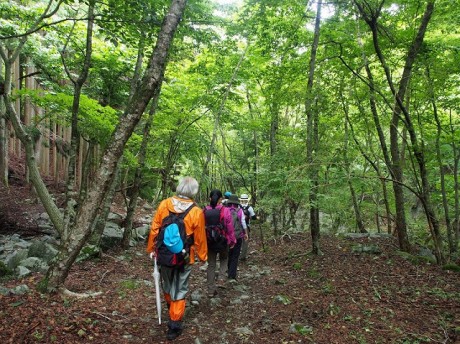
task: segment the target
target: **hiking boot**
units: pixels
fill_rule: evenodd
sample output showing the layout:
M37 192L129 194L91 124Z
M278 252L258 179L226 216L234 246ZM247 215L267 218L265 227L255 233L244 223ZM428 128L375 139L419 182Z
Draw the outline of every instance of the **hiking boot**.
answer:
M166 336L167 340L173 340L177 338L182 333L182 329L176 329L168 328L168 330Z

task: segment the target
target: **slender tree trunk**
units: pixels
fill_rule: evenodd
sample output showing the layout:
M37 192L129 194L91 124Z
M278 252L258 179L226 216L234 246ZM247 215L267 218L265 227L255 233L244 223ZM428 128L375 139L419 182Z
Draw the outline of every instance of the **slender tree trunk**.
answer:
M233 71L232 75L228 83L217 112L215 116L214 126L211 141L204 164L202 177L210 184L211 180L209 168L215 147L218 132L219 128L220 118L230 91L233 85L235 79L249 47L249 45L247 45L244 51L241 55L239 60L236 66ZM208 192L205 193L208 194Z
M451 220L449 213L449 208L447 196L447 192L445 182L445 174L442 161L442 155L441 151L440 142L442 132L442 128L438 113L436 104L434 91L433 82L431 78L429 67L426 67L426 74L429 84L429 94L437 129L435 145L436 149L436 158L438 165L440 176L440 182L442 198L442 202L444 213L444 217L446 225L448 242L449 247L449 251L452 255L456 251L456 247L454 243L453 232L453 228Z
M117 185L119 184L121 164L121 158L120 161L116 168L115 175L110 186L106 196L104 200L104 204L95 221L94 229L88 241L92 245L96 246L100 256L101 254L101 246L102 238L105 227L110 211L113 199L116 193Z
M150 131L159 97L159 94L154 97L152 101L151 109L147 120L144 127L143 138L138 156L138 165L136 169L132 188L129 194L129 202L127 210L127 215L124 221L124 232L121 244L123 248L128 248L129 246L132 235L133 220L141 187L143 173L142 172L145 166L146 157L148 144L151 138Z
M252 203L255 207L257 203L258 187L258 177L257 179L258 173L259 153L258 142L258 138L257 131L253 129L254 158L253 165L252 169L253 177L251 185L251 189ZM254 113L252 104L248 90L246 90L246 95L248 106L249 112L252 119L254 120Z
M369 95L369 103L375 128L378 136L381 149L386 166L391 175L393 175L391 160L383 130L381 125L376 102L376 88L372 72L370 68L368 59L363 48L361 37L361 33L359 33L358 42L359 45L362 49L362 56L367 77L368 77ZM377 165L362 152L360 145L359 147L361 152L368 162L370 162L374 169L377 173L381 181L387 222L387 230L388 234L392 234L391 217L391 211L388 199L388 193L385 178L383 178L382 173Z
M271 113L270 130L270 154L273 158L274 157L277 151L277 135L279 127L279 108L278 101L274 100L275 103L272 105L270 113Z
M322 0L317 0L317 11L316 15L314 36L309 65L309 70L306 94L305 108L307 119L307 162L309 166L310 191L309 194L310 218L310 229L312 240L312 252L317 255L321 253L319 240L320 236L319 208L318 205L319 173L315 163L316 158L315 154L319 145L318 123L319 119L317 109L313 110L313 85L316 62L316 56L319 43L320 32L321 14Z
M78 78L75 82L69 74L69 76L74 85L74 92L71 119L71 140L69 156L69 162L67 174L66 189L66 199L67 205L64 214L64 231L61 235L61 240L65 247L66 246L66 242L69 238L69 231L75 216L75 211L77 202L76 185L76 164L79 153L80 134L78 128L80 101L83 86L88 77L92 54L92 41L94 20L95 0L89 1L88 14L88 21L86 35L86 52L83 66Z
M82 172L81 183L79 193L79 205L86 197L88 192L88 188L90 183L90 175L93 168L92 164L93 162L95 152L96 144L95 142L90 141L87 146L86 150L82 156L83 159L81 163L82 165Z
M138 156L138 165L136 168L132 187L129 194L129 200L126 217L124 220L124 229L121 246L126 249L129 247L132 236L133 222L142 180L143 173L142 172L145 166L145 162L148 144L151 138L150 131L159 98L159 93L156 93L151 102L149 114L148 118L144 126L143 134L143 138ZM145 40L145 35L142 33L139 43L137 60L134 75L131 81L130 99L132 97L135 91L136 85L139 80L144 56Z
M395 108L399 114L404 114L405 124L411 140L411 147L419 167L422 188L420 196L423 205L430 229L435 249L435 255L438 263L442 264L445 260L443 252L443 244L441 235L439 222L431 200L431 189L428 178L428 173L425 156L423 149L423 143L420 143L407 108L403 106L403 101L408 82L411 76L412 67L421 48L426 30L434 9L434 1L429 1L425 10L424 15L415 40L409 50L399 88L396 98L396 104Z
M77 214L74 226L84 235L71 237L67 251L60 251L57 258L57 263L48 270L45 280L46 289L50 291L62 288L71 267L81 249L91 234L98 214L102 211L104 199L108 192L119 160L122 155L126 143L132 134L148 103L161 86L163 80L170 48L175 33L186 5L187 0L172 0L170 8L162 24L155 47L142 80L131 100L127 105L126 109L117 126L105 151L93 185Z
M403 189L401 184L403 181L403 171L400 162L399 139L398 125L399 123L399 113L394 109L390 127L390 138L391 170L393 181L393 189L395 197L396 213L396 228L398 236L400 248L404 251L410 251L410 247L407 234L407 229L404 205L405 205ZM362 16L371 29L374 46L375 51L381 63L384 70L387 75L387 79L391 86L393 86L390 73L382 54L379 43L377 22L383 3L380 3L380 7L374 10L369 10L369 13L365 12L367 8L362 5L361 1L354 0L354 2Z
M404 104L405 97L411 75L413 65L422 45L427 27L432 15L434 7L434 0L428 2L416 36L408 51L406 58L404 67L398 90L394 86L390 70L386 63L378 42L378 29L377 20L381 11L381 7L369 14L365 10L359 1L354 1L372 31L374 47L385 74L388 84L395 99L392 121L390 129L391 143L391 151L395 183L393 183L397 206L404 206L404 198L402 190L402 174L401 159L399 151L399 137L398 129L399 119L403 114L405 127L409 134L411 141L411 148L418 164L422 187L419 197L424 207L435 247L435 254L439 264L444 260L442 250L442 242L439 230L439 222L434 211L430 198L430 190L425 159L423 151L416 134L410 114ZM403 250L410 250L405 221L404 208L400 209L397 208L397 226L400 245Z
M7 187L9 186L8 179L8 138L7 140L8 134L7 123L5 119L5 113L2 108L3 108L3 100L4 99L0 98L0 183Z
M5 52L1 51L5 69L4 90L3 98L6 109L6 114L12 125L16 135L23 144L26 155L26 162L29 172L30 179L35 188L35 190L51 220L55 228L62 233L63 227L63 221L62 216L57 206L54 202L47 188L40 175L35 159L34 143L33 139L23 125L15 108L11 98L12 84L12 67L15 60L14 58L15 54L9 53L8 58Z
M30 179L39 197L53 224L58 231L62 231L64 223L60 211L54 202L41 177L35 160L34 141L25 129L15 108L11 98L12 84L12 68L28 39L29 33L35 32L42 23L47 19L51 17L58 11L63 0L55 2L50 0L46 6L44 11L31 26L28 32L19 39L13 50L8 50L3 43L5 41L0 41L0 56L3 61L4 67L4 75L0 74L0 83L3 87L1 94L5 108L6 119L9 120L17 136L23 145L26 153L26 163Z
M390 206L388 198L388 194L386 181L382 178L380 179L382 187L383 197L385 208L387 224L387 232L388 234L392 234L392 219Z
M453 227L454 231L454 246L456 251L458 250L458 246L460 233L460 191L459 176L460 154L460 150L457 146L454 139L451 145L453 150L454 160L453 172L454 178L454 198L455 198ZM450 125L452 137L455 137L455 127L452 122L452 113L450 113Z
M4 89L0 94L0 183L7 187L9 186L8 179L8 132L4 102L3 98L1 95L4 91ZM3 63L0 58L0 75L3 71ZM0 86L0 88L5 86L3 82ZM4 79L3 75L0 79Z
M344 122L345 126L345 134L344 153L343 151L344 159L345 169L347 173L347 181L350 191L355 217L356 225L360 233L367 233L367 230L365 228L361 213L357 199L355 190L352 182L351 181L351 176L347 152L348 150L348 128L347 121Z

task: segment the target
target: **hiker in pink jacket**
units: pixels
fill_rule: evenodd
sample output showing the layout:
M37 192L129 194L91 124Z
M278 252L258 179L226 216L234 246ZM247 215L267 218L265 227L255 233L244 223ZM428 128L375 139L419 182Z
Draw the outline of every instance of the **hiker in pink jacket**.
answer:
M233 221L229 208L224 207L221 203L222 197L222 191L215 189L210 192L210 204L204 208L204 212L208 251L207 283L208 293L208 297L213 297L217 294L216 285L216 274L217 256L219 256L219 273L217 277L217 285L221 287L225 286L227 272L228 258L228 252L229 248L233 248L236 243Z

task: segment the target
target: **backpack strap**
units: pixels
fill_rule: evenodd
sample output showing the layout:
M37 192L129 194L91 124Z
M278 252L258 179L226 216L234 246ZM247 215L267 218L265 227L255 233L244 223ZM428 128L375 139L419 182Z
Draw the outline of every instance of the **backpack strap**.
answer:
M169 211L169 215L174 214L179 218L183 220L184 220L187 215L192 209L193 207L197 206L196 203L193 202L185 211L181 213L177 213ZM188 236L186 235L188 241L191 237L191 244L193 244L193 233L191 236Z
M192 208L196 206L196 205L197 204L193 203L182 213L177 213L177 216L181 218L182 219L184 219L188 213L189 213Z

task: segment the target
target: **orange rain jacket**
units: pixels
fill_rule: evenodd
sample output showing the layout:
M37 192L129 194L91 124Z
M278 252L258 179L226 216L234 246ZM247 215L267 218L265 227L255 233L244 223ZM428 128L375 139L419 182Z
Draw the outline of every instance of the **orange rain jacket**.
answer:
M204 214L201 208L196 205L185 217L184 222L187 236L194 235L194 244L191 248L190 253L190 264L195 263L195 253L202 262L207 261L207 242L205 228L205 221ZM146 252L150 253L155 251L155 241L164 218L169 215L169 212L182 213L194 202L192 200L173 196L162 201L160 204L152 221Z

